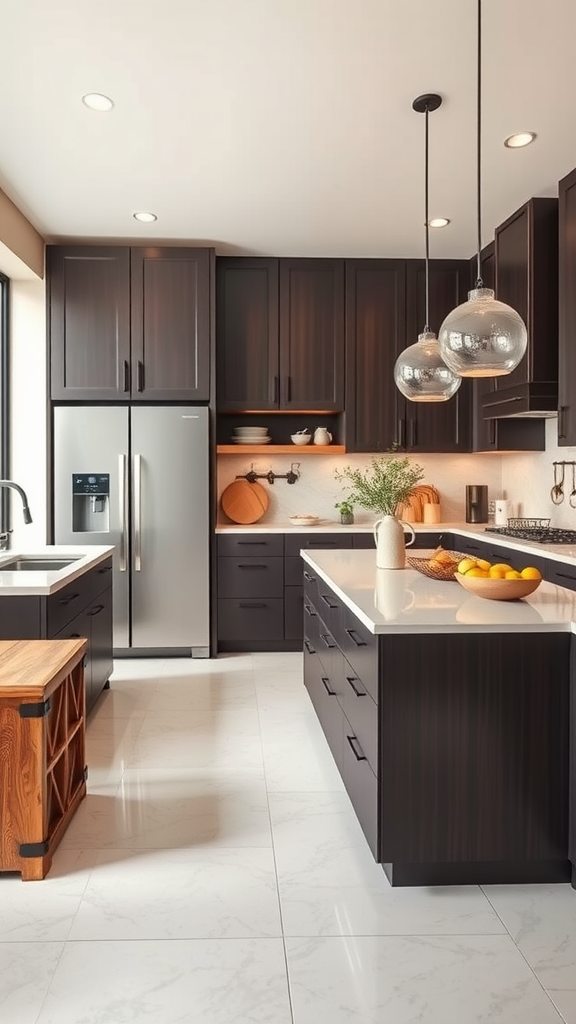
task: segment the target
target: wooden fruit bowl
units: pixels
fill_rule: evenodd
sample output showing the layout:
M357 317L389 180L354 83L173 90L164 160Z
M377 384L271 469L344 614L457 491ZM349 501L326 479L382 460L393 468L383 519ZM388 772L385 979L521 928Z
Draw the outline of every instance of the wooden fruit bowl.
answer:
M516 600L526 597L534 592L543 580L519 579L496 579L477 577L472 577L455 573L454 579L465 589L476 596L492 600Z

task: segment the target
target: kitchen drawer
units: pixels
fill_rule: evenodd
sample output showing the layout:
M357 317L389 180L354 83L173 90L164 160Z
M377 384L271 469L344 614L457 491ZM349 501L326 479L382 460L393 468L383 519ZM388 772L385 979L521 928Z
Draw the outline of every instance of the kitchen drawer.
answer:
M345 608L343 619L343 628L336 634L336 639L349 664L357 677L359 677L375 702L378 703L378 637L370 632L353 614L350 610Z
M41 598L36 596L10 596L6 595L0 596L0 640L38 639L42 637Z
M343 745L344 731L343 722L344 716L336 694L331 685L316 654L310 654L305 648L304 655L304 681L333 758L341 774L343 770Z
M521 569L527 566L532 566L538 568L543 576L545 569L545 558L532 552L523 551L501 546L491 545L488 543L485 555L483 556L493 564L498 562L508 564L517 569Z
M356 676L350 665L344 660L342 685L339 689L339 698L348 722L352 727L375 775L378 776L378 708L360 678Z
M303 636L304 624L303 620L304 612L304 595L302 586L291 586L284 589L284 638L291 640L302 640Z
M285 554L288 556L298 556L301 549L310 550L321 550L323 549L334 550L352 547L352 535L343 533L330 534L326 533L304 534L295 533L285 535Z
M233 557L220 557L218 561L218 593L220 598L284 598L284 571L283 558L275 557L253 557L243 558Z
M352 547L355 549L373 549L375 552L375 542L373 532L367 533L352 534Z
M57 634L90 603L96 583L95 578L95 570L91 570L70 583L47 598L47 636L50 640Z
M549 559L543 559L544 563L543 575L545 580L549 582L573 591L576 590L576 566ZM535 561L530 561L526 563L541 568Z
M324 581L321 577L318 577L317 584L317 595L316 605L319 614L332 634L336 637L340 636L342 631L344 620L344 606L342 600L336 596L328 585Z
M310 570L299 556L285 556L285 586L303 586L303 573L305 569Z
M329 629L321 618L319 618L319 632L317 644L317 652L324 667L325 673L332 678L334 674L334 656L340 654L337 643Z
M476 557L489 559L490 546L485 542L461 536L456 536L454 542L454 548L460 552Z
M318 652L320 627L320 620L314 606L304 595L303 602L303 622L304 644L307 650L309 646L316 654Z
M217 535L217 552L219 556L254 556L258 557L262 555L269 556L282 556L284 552L284 536L280 534L262 534L256 535L249 534L237 535Z
M441 545L446 551L454 548L454 537L451 533L439 532L416 532L415 542L410 547L416 549L434 549Z
M342 774L345 787L374 858L379 861L378 796L378 782L354 729L344 714L342 716L344 729L342 749Z
M319 604L318 589L318 585L320 578L312 569L311 567L303 563L303 573L302 571L304 595L306 599L317 608Z
M261 598L257 599L218 599L218 640L226 643L230 641L241 642L243 650L259 650L263 640L284 640L284 603L283 598Z
M112 585L112 557L97 566L88 573L89 578L88 585L90 592L90 600L100 594L108 587Z

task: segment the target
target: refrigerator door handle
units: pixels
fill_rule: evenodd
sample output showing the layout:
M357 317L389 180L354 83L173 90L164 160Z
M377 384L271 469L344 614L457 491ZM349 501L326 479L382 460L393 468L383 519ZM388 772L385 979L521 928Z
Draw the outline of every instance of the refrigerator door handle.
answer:
M128 529L127 510L127 493L128 487L127 458L126 454L119 454L119 513L121 534L120 541L120 557L119 572L127 572Z
M135 453L133 467L134 499L134 570L138 572L142 569L141 527L141 455Z

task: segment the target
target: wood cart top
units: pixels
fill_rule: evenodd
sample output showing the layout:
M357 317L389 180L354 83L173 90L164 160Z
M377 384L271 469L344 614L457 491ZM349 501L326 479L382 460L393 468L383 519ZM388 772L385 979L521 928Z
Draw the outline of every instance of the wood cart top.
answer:
M16 697L20 699L45 700L60 684L63 678L83 656L88 642L84 639L68 639L66 640L36 640L0 641L0 698Z

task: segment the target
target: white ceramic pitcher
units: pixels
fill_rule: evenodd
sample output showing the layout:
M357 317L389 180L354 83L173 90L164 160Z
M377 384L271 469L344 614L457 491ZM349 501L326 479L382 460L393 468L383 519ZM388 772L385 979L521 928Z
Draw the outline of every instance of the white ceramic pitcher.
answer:
M314 431L313 442L316 445L329 445L332 441L332 436L330 432L324 427L319 427Z
M410 524L402 522L392 515L385 515L374 524L374 536L376 544L376 568L391 569L398 569L405 568L406 561L405 556L405 547L409 546L415 542L415 533ZM403 525L412 534L409 542L405 541Z

